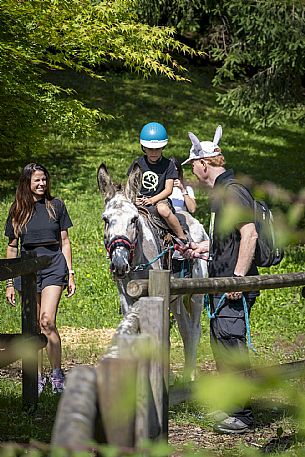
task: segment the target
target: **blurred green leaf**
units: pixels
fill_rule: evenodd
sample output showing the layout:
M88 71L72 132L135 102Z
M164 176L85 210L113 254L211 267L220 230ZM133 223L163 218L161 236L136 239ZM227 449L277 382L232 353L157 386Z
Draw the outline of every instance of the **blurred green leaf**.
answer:
M216 410L220 410L228 412L233 412L238 406L248 401L251 396L257 391L257 387L250 380L232 373L218 375L213 377L209 376L202 377L199 381L194 393L195 399L203 404L211 411Z

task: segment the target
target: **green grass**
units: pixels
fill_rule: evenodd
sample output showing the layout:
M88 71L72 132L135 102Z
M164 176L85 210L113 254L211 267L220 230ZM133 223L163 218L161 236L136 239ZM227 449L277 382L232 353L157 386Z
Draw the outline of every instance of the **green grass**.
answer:
M85 76L63 72L53 72L50 79L64 85L72 86L89 105L103 107L107 112L115 115L116 119L103 124L98 135L83 140L67 141L59 135L48 135L46 150L24 158L0 159L0 197L1 201L0 226L4 226L10 202L12 201L20 169L26 163L33 160L41 162L51 171L53 194L64 199L74 224L70 232L77 286L77 293L72 299L62 298L58 315L58 327L66 326L91 328L116 327L121 319L116 288L111 278L103 244L103 230L100 216L104 205L97 189L96 172L100 162L105 162L115 182L125 181L127 168L134 158L141 155L138 139L141 128L145 123L154 120L164 123L169 133L169 144L165 151L166 156L176 155L179 159L187 158L190 145L187 132L192 131L202 139L212 139L216 126L222 123L224 134L221 144L227 160L227 166L250 176L259 183L269 180L292 193L299 193L305 182L305 168L302 164L305 130L292 124L265 130L254 130L238 118L230 118L218 108L216 101L217 90L210 85L212 69L197 67L190 70L191 83L174 82L155 77L145 80L123 74L107 74L107 82L93 81ZM300 288L263 291L254 308L251 316L253 341L259 356L253 356L253 363L275 363L304 357L305 302L300 296ZM28 432L24 431L27 421L20 413L20 384L0 380L1 430L7 427L6 418L15 415L21 418L12 438L19 442L31 438L49 442L50 424L54 418L56 405L48 393L40 405L44 419L41 423L33 419ZM304 270L305 248L300 244L288 251L280 266L261 271L271 273L297 272ZM20 304L14 310L5 303L4 283L0 283L0 293L2 298L0 332L16 332L21 329ZM207 195L191 174L190 169L186 169L186 177L195 185L198 204L197 215L208 229L209 215ZM203 333L198 354L198 366L204 370L204 363L213 361L208 339L208 321L203 314ZM174 411L175 418L187 421L196 416L191 405ZM98 351L98 347L91 345L86 349L82 348L81 361L91 360L92 351ZM173 363L181 363L182 351L179 345L172 350ZM75 347L67 352L64 348L64 357L76 358L79 349L75 342ZM1 230L0 241L2 257L5 256L6 240ZM172 335L178 338L175 328ZM202 420L198 419L197 424L202 425ZM49 415L44 412L50 407Z
M57 408L59 397L52 394L49 386L42 395L35 415L22 411L21 383L8 380L1 380L0 411L0 442L7 441L22 443L27 443L31 440L37 440L43 442L50 442L53 423Z

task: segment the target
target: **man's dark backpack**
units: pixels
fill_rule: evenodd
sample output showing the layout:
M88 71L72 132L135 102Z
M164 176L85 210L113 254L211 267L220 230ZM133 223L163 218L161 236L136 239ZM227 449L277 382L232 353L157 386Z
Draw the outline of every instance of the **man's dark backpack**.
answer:
M233 180L227 183L230 184L236 184L247 191L253 201L254 221L258 237L255 254L255 264L259 267L268 267L278 265L284 257L284 250L277 245L274 227L274 222L272 213L267 204L263 201L255 200L250 191L246 187L239 183Z

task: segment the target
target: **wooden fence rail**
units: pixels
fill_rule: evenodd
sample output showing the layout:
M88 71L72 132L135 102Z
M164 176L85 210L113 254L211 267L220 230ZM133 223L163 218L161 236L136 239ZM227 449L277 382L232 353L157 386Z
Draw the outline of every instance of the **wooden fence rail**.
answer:
M170 291L171 295L190 294L220 293L230 291L248 291L268 289L284 288L288 287L301 286L305 284L305 272L292 273L269 275L238 277L206 278L199 279L187 278L170 278ZM149 280L133 280L128 283L127 290L129 296L136 299L142 296L150 295L149 290Z
M50 265L51 261L50 257L45 255L38 257L36 257L29 253L23 253L22 258L8 259L0 259L0 281L7 280L5 279L15 278L19 276L28 275L36 272L45 268Z

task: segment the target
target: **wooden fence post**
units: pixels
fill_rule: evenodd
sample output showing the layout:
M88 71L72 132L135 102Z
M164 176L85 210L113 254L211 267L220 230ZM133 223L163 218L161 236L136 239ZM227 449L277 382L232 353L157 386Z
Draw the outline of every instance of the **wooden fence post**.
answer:
M119 356L102 358L97 368L98 399L102 425L104 435L108 444L124 447L134 447L135 441L135 419L136 397L137 360L127 357L125 352L125 359ZM116 340L118 351L121 346L120 341L121 336L117 335ZM135 338L133 335L129 338Z
M149 275L149 279L148 292L150 297L159 297L163 298L163 335L162 339L163 367L163 399L162 436L166 441L168 438L168 418L169 396L169 314L170 292L170 270L150 270Z
M139 299L139 318L140 332L149 335L151 340L153 343L151 348L149 372L149 388L150 392L149 413L149 438L154 439L161 435L163 424L163 391L164 387L163 374L163 366L164 362L162 341L163 337L163 318L164 300L160 297L143 297Z
M59 446L75 448L91 443L95 436L95 425L97 417L97 398L96 375L96 371L94 367L86 366L79 366L72 369L68 375L65 390L62 395L60 400L52 433L52 446Z
M169 313L170 291L170 270L152 270L149 272L148 295L151 297L161 297L163 300L163 308L161 315L163 319L162 342L163 377L163 383L162 418L161 423L162 437L167 440L168 436L168 405L169 399L168 395L169 381ZM148 328L144 330L148 332Z
M21 276L21 290L22 312L22 334L26 337L38 335L37 308L37 274L35 272ZM22 381L23 403L23 407L27 409L35 409L38 401L38 352L36 348L22 358ZM36 256L32 253L26 252L21 252L21 259L32 259Z
M151 418L149 413L151 400L149 378L149 370L151 354L151 339L149 335L141 334L135 335L120 335L117 340L119 357L124 359L137 360L136 396L135 403L134 445L137 449L145 439L146 441L149 437L150 422Z

